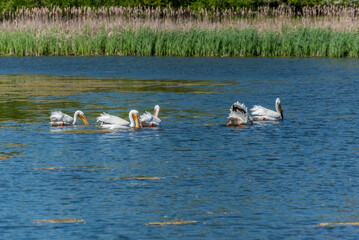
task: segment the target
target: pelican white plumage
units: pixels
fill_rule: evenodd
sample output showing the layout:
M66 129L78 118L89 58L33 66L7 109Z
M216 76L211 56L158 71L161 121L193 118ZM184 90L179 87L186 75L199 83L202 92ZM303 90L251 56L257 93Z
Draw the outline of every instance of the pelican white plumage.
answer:
M137 128L142 127L140 120L139 114L137 110L131 110L129 113L129 117L130 123L126 120L116 116L111 115L106 113L102 113L97 119L98 120L96 121L101 123L101 127L113 129L118 128Z
M239 103L238 101L232 105L230 109L230 113L228 119L231 121L226 125L229 126L237 126L249 124L252 124L252 119L249 115L247 108L243 103Z
M159 105L156 105L154 108L154 112L152 115L151 113L146 111L145 113L141 115L140 120L143 127L154 127L159 126L161 121L158 117L158 116L160 109Z
M284 119L283 112L281 105L280 98L277 98L275 103L275 107L276 111L271 110L255 104L251 110L253 116L253 120L258 121L276 121Z
M75 125L78 117L82 120L85 125L88 125L88 122L83 112L79 110L78 110L74 113L74 117L72 117L66 114L61 111L53 111L50 116L50 125L53 126L60 126Z

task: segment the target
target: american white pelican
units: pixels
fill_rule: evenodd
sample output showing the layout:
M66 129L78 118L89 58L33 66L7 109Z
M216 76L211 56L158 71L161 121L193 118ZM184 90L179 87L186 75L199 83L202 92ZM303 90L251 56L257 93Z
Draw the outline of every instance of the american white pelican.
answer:
M232 105L230 109L230 113L228 119L231 121L226 125L229 126L237 126L241 125L252 124L252 120L248 113L247 107L243 104L242 104L237 101Z
M145 113L141 115L140 120L143 127L155 127L159 126L161 121L158 117L159 112L160 108L159 105L156 105L154 108L154 112L152 115L151 113L146 111Z
M129 127L133 128L137 128L142 127L140 120L138 111L136 110L131 110L129 113L129 117L130 123L126 120L119 117L115 116L105 113L101 114L97 119L98 120L96 121L101 123L101 127L113 129L114 128L129 128Z
M78 117L82 120L85 125L88 125L88 122L83 112L79 110L78 110L74 113L74 117L72 117L60 111L53 111L50 116L50 125L53 126L58 126L75 125Z
M283 118L283 111L281 105L280 98L277 98L275 103L275 107L276 111L271 110L263 107L261 106L255 105L251 110L253 116L253 120L258 121L271 121L282 120Z

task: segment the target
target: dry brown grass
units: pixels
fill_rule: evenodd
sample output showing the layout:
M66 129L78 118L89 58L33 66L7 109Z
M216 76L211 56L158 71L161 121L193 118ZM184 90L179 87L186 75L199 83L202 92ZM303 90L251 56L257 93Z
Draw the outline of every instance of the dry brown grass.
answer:
M309 7L303 8L301 12L296 13L290 8L281 6L275 9L264 7L254 11L250 9L230 9L222 11L214 9L210 11L203 9L195 12L187 8L182 8L175 10L171 8L147 8L119 7L101 8L97 10L85 7L81 8L70 8L62 10L58 7L51 10L46 8L35 8L30 10L25 8L19 9L15 12L3 13L4 18L0 23L0 28L4 30L15 30L28 29L37 30L39 33L56 30L61 32L72 33L85 28L92 32L96 32L103 26L108 33L115 29L130 29L148 28L156 30L186 30L195 28L210 30L222 28L254 28L261 32L262 30L280 31L287 28L296 28L300 27L315 28L331 28L335 31L357 31L359 28L359 7L353 7L327 6Z

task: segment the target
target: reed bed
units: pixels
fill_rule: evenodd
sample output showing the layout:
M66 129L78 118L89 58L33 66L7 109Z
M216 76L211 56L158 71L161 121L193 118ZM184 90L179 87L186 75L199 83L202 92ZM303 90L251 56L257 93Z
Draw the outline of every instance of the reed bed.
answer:
M181 8L176 10L169 8L135 8L117 7L94 9L89 8L53 9L42 8L38 9L19 9L15 12L3 13L3 17L0 23L0 55L9 56L125 56L131 55L142 56L262 56L270 57L281 56L314 57L359 57L359 9L355 7L323 7L303 8L299 13L288 7L282 6L276 9L260 8L255 11L250 9L231 9L220 11L215 9L194 11Z
M0 21L0 25L1 29L38 29L59 28L63 31L70 31L78 28L105 26L106 30L111 30L115 28L146 28L171 30L176 29L187 30L192 28L207 29L212 29L228 27L247 28L254 28L258 30L272 30L279 31L284 28L293 27L325 28L330 27L334 30L340 31L345 30L353 31L359 29L359 7L324 6L310 7L303 7L300 11L284 6L280 6L277 8L261 7L255 10L245 8L220 10L216 9L201 9L194 11L189 8L182 8L176 9L169 8L113 7L96 9L84 7L78 8L67 8L63 9L57 8L50 9L46 8L35 8L31 9L21 8L13 12L3 12Z
M270 57L285 56L308 57L359 57L359 32L336 32L330 29L314 29L306 28L290 29L282 32L264 31L260 33L255 29L239 29L205 30L194 29L186 31L177 30L167 31L169 30L160 31L147 28L134 30L130 29L114 30L109 33L103 28L96 33L92 33L85 29L74 34L67 35L58 31L39 33L33 30L23 31L0 31L0 54L7 56L96 56L104 55L111 56L209 56L247 57L258 56Z

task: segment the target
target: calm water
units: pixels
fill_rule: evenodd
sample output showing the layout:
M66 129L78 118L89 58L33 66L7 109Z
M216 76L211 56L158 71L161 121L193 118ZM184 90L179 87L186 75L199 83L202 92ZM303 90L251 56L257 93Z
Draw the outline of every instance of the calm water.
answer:
M359 227L351 225L319 226L323 223L359 222L359 120L358 116L359 60L355 59L229 58L184 58L124 57L68 58L64 57L26 58L7 58L0 58L0 234L2 239L260 239L358 239ZM267 123L239 128L225 127L230 106L236 100L243 102L249 107L258 104L274 109L275 97L281 98L285 118L283 122L273 124ZM107 132L98 128L95 118L104 111L126 118L130 109L136 109L142 112L153 109L156 104L160 105L161 128ZM84 111L91 126L49 128L49 113L57 109L71 114L78 109ZM166 225L151 225L158 222Z

